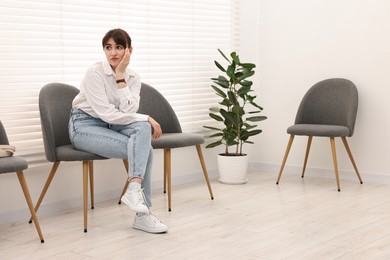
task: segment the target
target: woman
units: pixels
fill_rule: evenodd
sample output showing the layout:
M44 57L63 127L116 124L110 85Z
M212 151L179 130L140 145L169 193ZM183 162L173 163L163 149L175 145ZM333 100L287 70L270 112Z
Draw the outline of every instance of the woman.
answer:
M167 232L168 227L150 213L151 201L151 177L152 155L151 138L158 139L162 133L160 125L150 116L136 113L139 107L141 83L140 77L128 67L132 53L131 38L123 29L113 29L106 33L102 40L103 49L107 60L96 63L90 67L81 83L80 92L73 101L69 128L70 138L75 148L109 158L117 158L129 160L129 170L128 174L130 181L129 186L121 201L137 212L134 220L133 227L151 233L160 233Z

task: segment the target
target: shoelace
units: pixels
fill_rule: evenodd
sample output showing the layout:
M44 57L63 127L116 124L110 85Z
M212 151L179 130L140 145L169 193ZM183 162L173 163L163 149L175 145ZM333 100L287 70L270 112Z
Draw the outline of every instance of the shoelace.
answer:
M151 213L149 213L149 216L153 223L159 222L162 223L162 221L161 221Z

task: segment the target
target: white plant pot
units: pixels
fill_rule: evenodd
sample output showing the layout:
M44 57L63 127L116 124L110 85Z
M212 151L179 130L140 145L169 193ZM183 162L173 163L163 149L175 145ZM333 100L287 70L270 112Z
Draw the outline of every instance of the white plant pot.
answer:
M219 154L217 158L219 173L219 182L226 184L245 184L248 180L246 176L247 175L248 161L248 155L238 156L226 156Z

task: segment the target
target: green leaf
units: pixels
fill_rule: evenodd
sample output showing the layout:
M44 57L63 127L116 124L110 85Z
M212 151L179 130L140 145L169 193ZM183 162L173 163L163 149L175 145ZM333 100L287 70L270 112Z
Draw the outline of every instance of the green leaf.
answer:
M223 135L223 133L215 133L215 134L208 136L211 138L218 137L222 137Z
M220 129L215 127L207 126L202 126L205 128L212 130L219 131L223 131Z
M249 117L245 119L248 121L254 122L258 121L262 121L268 118L265 116L255 116L253 117Z
M235 74L236 79L237 78L241 77L244 73L240 71L237 71Z
M253 101L256 97L257 96L253 96L248 94L247 97L248 102L253 102Z
M255 107L256 107L261 110L263 110L263 107L262 107L258 105L254 102L249 101L249 105L250 104Z
M220 107L213 107L209 108L210 111L218 113L220 112Z
M220 104L224 106L225 106L229 107L233 105L230 101L229 99L225 98L222 102L218 103Z
M234 61L232 64L228 66L226 73L227 74L229 78L231 78L230 82L234 81L232 82L234 82L236 78L234 72L235 74L235 66L236 68Z
M220 122L224 121L223 118L222 118L219 116L215 114L211 113L209 113L209 116L214 119L218 121L222 121Z
M230 55L235 63L238 64L240 64L240 60L238 54L237 56L236 52L232 52Z
M241 96L242 95L244 95L248 93L248 91L249 93L251 89L250 86L242 86L237 92L237 94Z
M234 139L228 139L227 141L226 139L226 144L229 146L237 145L239 143Z
M206 146L206 148L212 148L222 144L222 141L217 141L212 143L211 143Z
M243 86L249 86L249 87L253 85L253 82L251 81L246 80L242 80L239 84Z
M249 103L255 107L260 108L258 109L263 110L263 108L262 107L258 105L254 102L250 100Z
M212 78L213 82L219 85L224 88L229 88L230 84L230 83L224 76L220 76L217 78Z
M211 87L213 88L217 95L223 98L226 98L227 96L224 91L221 90L217 87L212 85Z
M240 117L245 114L245 113L244 109L240 106L238 105L234 105L232 109L232 112L240 116Z
M256 65L251 63L241 63L240 65L245 68L249 70L251 70L256 67Z
M236 104L238 104L236 97L236 96L232 91L228 91L228 97L231 103L235 105Z
M227 82L223 82L215 81L213 82L225 89L228 89L230 85L229 82L225 83Z
M245 79L254 75L255 71L251 71L247 73L245 73L239 78L237 78L237 82L238 80L239 82Z
M256 125L250 125L247 123L243 124L245 125L247 131L248 130L252 129L258 126Z
M222 65L221 65L216 61L214 61L215 64L221 71L226 72L226 71Z
M222 109L221 108L220 112L223 117L224 117L226 122L229 123L234 124L235 122L234 117L234 113L228 112L226 110Z
M218 49L219 52L230 64L231 62L226 56L220 49Z
M258 130L248 131L247 131L241 135L241 138L244 139L250 137L248 136L253 136L261 133L263 131L259 129Z

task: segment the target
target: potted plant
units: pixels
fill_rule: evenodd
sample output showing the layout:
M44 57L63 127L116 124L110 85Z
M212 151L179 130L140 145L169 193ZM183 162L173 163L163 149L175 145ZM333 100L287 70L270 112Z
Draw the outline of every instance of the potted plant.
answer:
M252 87L253 82L248 79L254 75L255 64L241 62L239 56L234 52L230 53L231 60L218 48L219 52L228 63L226 68L216 61L214 61L215 64L223 74L211 79L215 83L211 85L215 92L221 99L218 106L210 108L209 116L223 125L219 128L214 126L203 126L215 132L210 137L219 139L207 145L206 148L210 148L222 145L225 147L224 152L218 155L219 182L231 184L239 184L247 182L246 173L247 172L248 158L247 154L243 153L243 144L254 144L248 139L262 132L254 123L265 120L268 117L257 115L264 109L255 102L256 97L253 93ZM229 151L230 146L234 148L233 151Z

